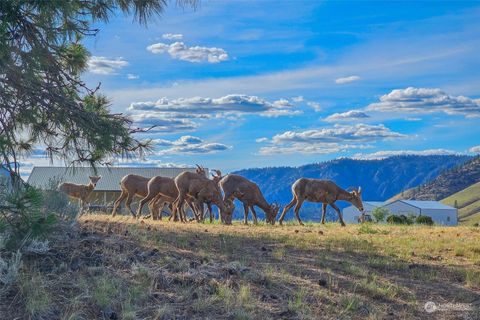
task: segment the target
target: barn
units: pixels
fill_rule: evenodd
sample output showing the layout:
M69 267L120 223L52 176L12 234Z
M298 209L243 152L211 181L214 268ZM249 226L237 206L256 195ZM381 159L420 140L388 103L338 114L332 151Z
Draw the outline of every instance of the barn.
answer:
M455 208L436 201L401 200L397 200L387 204L384 207L389 210L391 214L398 215L407 215L412 214L416 216L422 215L429 216L432 218L435 224L452 226L456 226L458 223L458 210Z
M120 182L125 175L134 174L150 178L156 176L161 176L174 178L182 172L187 171L195 172L195 168L173 168L151 167L98 167L96 175L101 175L102 177L99 181L89 200L91 205L107 206L111 206L121 193ZM34 167L27 181L31 185L41 189L50 189L55 188L61 182L70 182L80 184L89 184L89 175L95 175L91 167L77 167L73 169L64 167L51 167Z
M355 206L351 205L343 209L342 214L343 212L343 218L345 222L346 223L359 223L359 221L358 220L361 214L360 212ZM365 209L365 214L370 216L373 219L372 213L374 209L378 207L381 207L386 204L384 202L372 201L363 201L364 211Z

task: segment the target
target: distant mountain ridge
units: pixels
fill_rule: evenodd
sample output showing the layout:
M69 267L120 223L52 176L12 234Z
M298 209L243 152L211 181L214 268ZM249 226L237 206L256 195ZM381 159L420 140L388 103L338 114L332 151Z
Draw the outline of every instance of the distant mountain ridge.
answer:
M272 167L241 170L233 173L241 175L257 183L268 201L277 201L284 205L292 199L291 186L294 181L301 177L333 180L340 186L344 188L362 186L362 196L364 200L377 201L384 201L404 190L426 183L437 177L441 172L460 165L473 158L465 155L432 155L426 156L406 155L374 160L362 160L347 158L338 159L320 163L310 164L298 167ZM321 211L320 206L314 206L306 204L301 213L304 218L317 220ZM339 203L340 207L345 207L347 203Z
M441 173L434 179L413 189L407 190L392 199L404 199L427 200L440 200L452 195L467 188L480 181L480 156L477 156L464 163L453 167Z

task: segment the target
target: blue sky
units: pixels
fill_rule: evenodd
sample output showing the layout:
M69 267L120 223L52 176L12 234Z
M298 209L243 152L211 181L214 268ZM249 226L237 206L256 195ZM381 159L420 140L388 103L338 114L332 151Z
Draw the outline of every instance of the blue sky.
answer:
M163 16L145 27L132 23L132 18L120 15L105 25L99 25L99 35L84 41L92 55L89 71L83 77L92 87L101 82L103 92L112 99L112 111L130 114L139 126L160 125L155 131L141 136L156 140L156 150L143 162L152 165L199 164L228 171L251 167L278 166L294 166L341 157L375 158L404 153L480 153L480 127L480 60L477 52L480 47L480 4L476 2L448 2L272 1L202 1L196 10L170 6Z

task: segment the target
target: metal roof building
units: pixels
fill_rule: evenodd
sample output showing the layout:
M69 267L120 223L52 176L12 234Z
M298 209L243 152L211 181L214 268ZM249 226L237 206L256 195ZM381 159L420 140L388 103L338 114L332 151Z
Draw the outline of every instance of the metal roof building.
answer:
M389 210L392 214L399 215L407 215L412 214L416 216L422 215L426 216L430 216L436 224L454 226L458 224L458 210L455 208L436 201L401 200L397 200L387 204L384 207Z
M182 172L187 171L195 172L195 168L173 168L151 167L98 167L96 175L102 176L97 185L95 191L120 191L120 181L125 175L134 174L150 178L156 176L161 176L174 178ZM80 184L88 184L90 175L95 175L94 171L89 167L77 167L73 169L64 167L34 167L27 181L31 185L41 189L45 189L49 188L49 181L55 180L55 182L70 182Z
M360 211L354 206L352 205L347 207L342 210L343 214L343 218L346 223L359 223L359 218L361 214ZM373 201L363 201L364 210L367 215L371 215L374 209L378 207L381 207L385 205L385 202Z
M129 174L134 174L150 178L156 176L160 176L173 178L185 171L195 172L195 168L178 168L146 167L98 167L96 173L89 167L77 167L73 169L64 167L55 167L34 167L27 181L31 185L41 189L55 189L60 182L69 182L79 184L89 184L89 176L94 175L102 176L98 182L88 201L92 205L109 207L120 195L121 191L120 186L120 182L123 177ZM208 168L204 169L208 172ZM136 200L140 200L137 196Z

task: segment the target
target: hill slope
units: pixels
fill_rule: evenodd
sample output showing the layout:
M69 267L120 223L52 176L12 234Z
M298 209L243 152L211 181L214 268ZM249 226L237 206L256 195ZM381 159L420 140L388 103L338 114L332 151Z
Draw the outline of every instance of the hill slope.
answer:
M456 166L442 173L437 177L428 183L413 189L407 190L391 199L405 199L428 200L441 200L474 184L480 181L480 157L477 156L459 166Z
M333 180L344 189L350 186L362 186L364 200L376 200L383 201L404 190L427 182L434 179L441 172L462 164L472 158L467 156L398 156L379 160L360 160L344 158L326 162L295 167L260 168L243 170L235 172L258 183L268 201L277 201L284 205L291 200L291 186L294 181L301 177L327 179ZM301 215L309 219L318 219L320 209L315 205L315 209L307 203ZM345 206L346 204L338 203Z
M459 219L461 223L471 223L480 221L480 182L478 182L442 200L441 202L451 206L456 206L458 209Z

